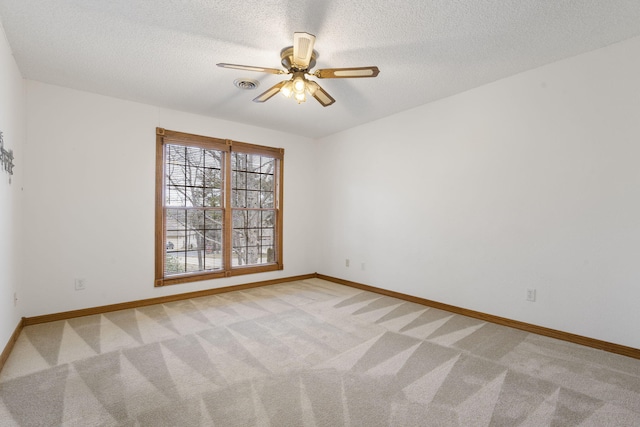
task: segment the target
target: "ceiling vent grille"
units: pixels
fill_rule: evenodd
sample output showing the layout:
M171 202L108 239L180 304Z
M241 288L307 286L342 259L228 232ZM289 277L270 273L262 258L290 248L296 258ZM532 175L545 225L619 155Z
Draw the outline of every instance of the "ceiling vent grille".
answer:
M245 90L252 90L258 87L259 86L259 82L255 80L249 79L237 79L235 80L234 81L234 85L240 89Z

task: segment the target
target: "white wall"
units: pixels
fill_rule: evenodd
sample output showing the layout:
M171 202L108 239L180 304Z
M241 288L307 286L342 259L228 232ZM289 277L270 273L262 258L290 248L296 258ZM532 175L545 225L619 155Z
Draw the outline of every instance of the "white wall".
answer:
M313 184L314 145L312 140L285 133L173 111L30 81L27 85L27 130L24 220L25 236L24 240L25 315L31 316L213 288L315 272L314 246L307 244L314 220L313 196L308 190ZM157 126L179 131L285 148L284 195L284 271L157 288L153 288L154 262L155 130ZM74 278L85 278L86 290L74 291Z
M18 159L12 186L0 183L0 268L1 339L7 337L20 315L30 316L313 272L322 273L501 316L640 348L640 261L640 167L640 37L607 48L562 61L317 141L277 132L27 81L27 140L22 145L21 80L4 43L1 54L2 111L0 124ZM285 271L159 288L153 288L154 127L158 127L285 148ZM12 294L22 280L20 310L12 310ZM526 288L537 288L537 303L525 302ZM86 278L87 290L74 291L73 278ZM24 249L22 261L13 250L21 243ZM17 238L21 216L25 236ZM21 209L19 187L24 187L24 205Z
M537 69L495 83L334 135L317 142L321 167L318 182L318 198L322 229L320 272L334 276L500 316L639 348L640 340L640 37ZM537 288L537 303L525 302L526 288ZM345 258L351 259L351 267L345 267Z
M25 136L25 99L24 82L16 65L5 36L4 29L0 23L0 129L3 133L4 145L5 150L13 150L14 156L14 173L9 184L9 174L0 167L0 352L4 348L20 320L22 303L14 307L14 292L21 298L20 279L20 271L21 261L20 257L22 204L22 196L21 191L24 160L22 147Z

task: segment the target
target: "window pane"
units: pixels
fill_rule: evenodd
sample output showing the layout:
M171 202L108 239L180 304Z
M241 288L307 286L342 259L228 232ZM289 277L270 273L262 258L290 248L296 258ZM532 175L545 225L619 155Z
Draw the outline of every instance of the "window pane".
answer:
M204 182L204 168L192 165L191 165L186 168L187 176L187 181L188 181L187 185L195 187L204 187L205 183Z
M261 167L261 157L260 155L250 154L251 155L247 155L247 163L246 170L250 172L259 172Z
M175 230L184 229L184 225L186 224L186 209L166 209L166 226L167 230Z
M240 171L235 171L233 175L235 178L234 184L233 188L240 189L246 189L247 187L247 176L246 172Z
M253 155L234 153L232 156L232 183L232 207L261 208L275 208L275 203L274 183L276 160L273 158L257 155Z
M265 208L275 208L274 192L261 192L260 197L260 207Z
M184 196L184 188L174 187L169 187L166 192L165 197L166 195L165 206L174 206L178 207L178 206L182 207L186 206L186 200Z
M186 271L186 267L184 253L184 247L187 240L187 231L186 227L187 221L187 210L183 209L167 209L165 212L165 240L166 244L165 275L179 274Z
M273 211L264 212L258 209L263 208L273 209L275 205L275 158L254 154L232 153L232 173L233 185L231 191L232 208L239 208L256 209L254 210L239 210L233 212L233 256L232 265L236 266L262 264L275 262L275 241L274 237L275 223Z
M231 160L231 164L232 170L246 170L247 156L247 154L234 152L232 155Z
M274 228L275 226L275 211L262 211L262 222L261 226L264 228Z
M171 145L167 145L165 163L165 202L166 206L183 206L188 207L195 206L199 207L222 206L222 167L221 162L223 153L216 150L207 150L197 147L186 147Z
M167 276L171 275L184 273L186 269L185 266L184 259L172 253L167 253L165 260L165 270L164 274Z
M245 228L245 225L247 222L246 216L247 212L245 211L234 211L233 214L233 228L236 229L241 229Z
M246 207L249 208L259 208L260 206L260 192L258 191L247 191L246 194Z
M166 168L166 176L167 174L168 185L177 186L183 186L187 184L185 172L184 164L168 164Z
M180 250L185 248L186 236L186 230L182 229L175 230L167 229L166 236L166 246L167 252L171 252Z
M247 210L247 220L246 227L252 229L256 229L260 228L260 224L261 212L256 210L256 211L249 210L248 212Z
M191 210L188 215L189 221L189 225L188 242L186 246L185 257L188 272L195 272L218 269L222 268L222 255L219 250L222 246L222 215L220 211L214 210Z
M223 212L219 209L195 209L166 209L166 246L165 275L181 274L187 272L196 272L219 269L223 268L222 240L223 232Z
M185 156L186 150L185 146L173 145L166 145L166 151L167 155L166 162L167 164L176 163L183 164Z
M275 163L275 159L267 157L261 157L261 172L264 174L273 174L274 172Z
M245 190L232 190L232 207L243 208L243 207L247 207L247 195Z
M206 233L205 251L207 259L205 267L208 269L214 268L217 269L222 268L223 264L222 263L223 256L222 249L223 245L222 230L208 230Z
M246 174L247 185L247 189L254 190L260 190L260 182L261 174L251 172Z
M262 174L261 177L261 182L260 189L263 191L273 191L274 189L274 175L272 174Z
M222 206L222 191L219 189L206 189L204 196L204 205L212 207L218 207Z
M221 210L207 210L205 213L205 230L222 230L223 222L223 215Z
M204 149L197 147L186 147L186 163L193 166L197 166L204 167Z
M204 166L208 168L212 168L221 169L222 165L222 153L216 150L205 150L205 161Z
M263 233L261 237L261 245L264 246L268 247L272 247L274 242L273 240L273 236L271 232L271 230L263 230Z
M200 231L204 229L204 210L196 209L192 209L187 212L188 230L196 230Z
M264 264L275 262L275 230L274 225L275 213L272 211L250 210L239 210L233 212L233 253L232 266L238 266Z

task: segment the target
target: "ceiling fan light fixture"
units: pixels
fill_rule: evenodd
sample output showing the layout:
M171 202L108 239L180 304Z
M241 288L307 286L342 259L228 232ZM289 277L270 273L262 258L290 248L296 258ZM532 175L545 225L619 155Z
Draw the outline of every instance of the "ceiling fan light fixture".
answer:
M319 87L319 86L316 82L309 80L307 82L307 90L311 96L314 96L317 91Z
M304 93L304 92L306 88L306 79L304 78L304 74L300 72L296 72L298 73L294 73L294 76L292 80L293 82L293 88L296 93Z
M284 84L280 90L284 97L290 98L294 92L292 80L289 80Z
M306 96L304 91L302 92L296 92L294 96L296 101L299 103L297 104L299 104L306 101Z

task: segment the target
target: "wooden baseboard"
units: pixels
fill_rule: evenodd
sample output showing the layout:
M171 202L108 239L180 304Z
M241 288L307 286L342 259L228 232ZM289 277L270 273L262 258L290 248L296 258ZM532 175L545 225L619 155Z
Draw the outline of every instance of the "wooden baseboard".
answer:
M316 277L336 283L372 292L408 301L462 315L501 325L510 327L528 332L582 345L626 356L640 360L640 349L621 345L587 337L544 327L471 310L401 293L341 279L316 273Z
M24 317L19 322L4 349L0 355L0 372L1 372L22 330L24 326Z
M24 326L61 320L84 316L99 314L115 311L171 302L182 300L253 288L294 281L315 278L315 274L302 275L243 284L219 288L172 295L128 302L114 304L70 311L31 317L24 318L23 321Z
M282 283L313 278L317 278L352 287L400 299L497 324L594 348L634 358L640 360L640 349L621 345L557 330L475 311L418 297L329 276L317 273L308 274L264 281L180 294L76 310L32 317L23 318L0 356L0 369L4 364L21 330L25 326L77 317L104 313L108 312L182 300Z

